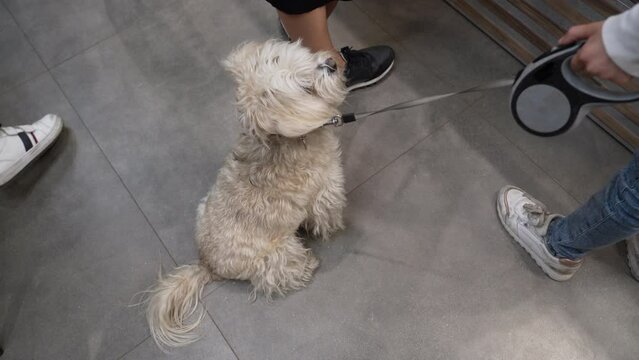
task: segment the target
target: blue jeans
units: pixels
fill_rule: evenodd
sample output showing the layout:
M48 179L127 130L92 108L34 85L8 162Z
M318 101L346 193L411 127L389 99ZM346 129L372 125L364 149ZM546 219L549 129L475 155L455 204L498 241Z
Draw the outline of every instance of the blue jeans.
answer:
M549 226L547 242L550 251L555 253L559 257L575 260L583 257L588 251L617 243L639 232L639 151L637 151L629 164L613 178L611 182L584 205L566 217L554 220Z

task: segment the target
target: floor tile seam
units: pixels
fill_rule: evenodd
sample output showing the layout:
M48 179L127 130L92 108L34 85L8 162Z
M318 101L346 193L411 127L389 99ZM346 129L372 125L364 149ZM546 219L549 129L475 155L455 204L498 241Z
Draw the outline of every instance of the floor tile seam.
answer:
M103 148L97 140L91 130L58 81L54 74L50 73L51 77L67 102L86 130L94 144L95 144L113 172L120 182L122 186L126 191L147 224L153 232L155 236L167 253L173 263L175 267L177 263L173 255L160 235L141 206L137 199L127 185L120 173L116 169L111 160L105 152Z
M130 350L126 351L125 353L118 357L117 356L117 360L121 360L122 359L129 354L135 350L139 347L150 338L151 338L151 335L147 335L144 339L137 344L133 346Z
M2 1L2 4L9 15L29 45L38 58L42 65L46 71L50 71L47 65L44 61L40 53L38 52L33 43L28 35L24 30L13 13L10 9L5 3L6 2Z
M206 312L208 316L216 326L224 338L224 336L221 330L212 317L213 316L209 313L204 304L203 301L205 299L214 292L225 285L226 283L225 281L225 284L223 284L218 287L212 291L203 298L199 301L201 301L201 305L204 309ZM152 337L150 336L152 335L147 335L142 341L137 344L117 358L119 360L123 359L125 356L132 352L139 347L145 342ZM227 344L238 360L240 360L239 359L235 353L234 349L232 348L226 339L224 339Z
M74 105L55 76L50 70L44 62L42 58L33 45L27 34L22 29L13 14L2 0L2 4L13 19L22 33L26 40L34 51L47 71L42 73L37 76L45 75L45 72L49 74L67 102L83 125L89 134L93 142L98 148L105 159L135 204L137 208L144 217L146 222L151 228L158 239L167 252L174 264L177 264L175 260L156 230L149 220L146 214L142 209L138 202L120 175L117 171L99 143Z
M32 48L37 55L44 66L49 71L60 67L66 63L92 50L107 41L117 36L135 26L146 17L164 9L162 8L150 11L150 14L137 17L130 24L126 25L119 29L114 28L112 33L107 35L106 36L83 48L63 59L53 64L49 65L43 60L43 58L32 43L20 24L10 11L7 5L5 5L6 10L10 13L15 23L27 39ZM4 5L4 0L1 1Z
M349 195L353 193L363 185L378 175L395 162L401 158L423 142L443 129L447 125L455 121L454 117L461 114L469 108L477 103L481 98L473 100L457 111L447 120L441 124L437 126L425 135L414 144L391 160L383 166L354 187L350 190L346 192L346 195Z
M411 58L419 64L424 66L425 64L420 61L420 55L411 50L411 48L405 44L403 40L395 36L387 30L385 26L378 21L370 14L358 5L357 1L353 1L353 2L360 12L370 19L372 23L385 33L391 39L399 44ZM448 81L443 75L436 71L429 71L434 76L440 81L447 86L451 86L454 85Z
M206 299L207 298L212 294L218 290L226 286L229 282L230 281L225 280L221 280L222 283L214 289L212 290L203 297L202 299Z
M3 1L3 5L14 21L31 47L38 57L44 67L53 80L65 99L85 128L94 143L98 148L128 194L133 202L144 218L146 222L162 245L173 263L173 265L177 265L175 258L154 226L132 192L126 184L120 173L116 170L113 164L96 138L65 91L63 87L59 82L55 75L51 70L61 65L61 63L51 68L47 66L29 38L22 28L13 14ZM109 39L137 23L140 20L138 19L128 26L108 37L99 41L91 47L86 49L70 58L64 61L70 60L75 57L85 53L100 43ZM44 75L44 71L43 73L38 76Z
M203 303L202 305L204 309L204 310L219 332L223 339L226 344L233 354L237 360L241 360L240 359L235 350L230 343L220 327L217 323L212 315Z
M98 40L92 44L87 46L86 48L80 50L76 53L69 56L64 59L57 62L49 67L49 70L54 70L62 66L68 62L73 60L78 57L83 55L89 52L103 43L108 41L113 38L117 36L122 32L130 28L134 24L132 24L118 31L115 31L111 34L103 38Z
M507 136L490 124L482 119L486 124L496 130L500 135L506 139L521 152L537 167L554 182L565 192L574 200L579 204L582 204L582 202L578 200L574 194L566 189L559 181L559 180L549 174L541 165L536 162L529 156L527 152L522 149L514 142ZM405 46L402 41L391 34L371 15L369 14L358 5L356 1L354 3L358 9L368 17L380 28L394 40L400 43L413 58L419 62L419 58L416 54L411 51L409 47ZM379 173L378 171L362 183L359 184L348 193L351 193L363 184ZM442 0L443 4L444 3L457 13L460 13L446 1ZM514 58L512 54L501 47L507 55ZM410 149L400 155L398 158L404 155L404 154L412 149ZM437 72L432 72L436 75L439 77L439 75ZM483 99L482 95L477 101ZM436 131L440 129L441 127L434 130ZM463 18L468 21L464 16ZM425 138L420 141L421 143ZM384 167L390 165L390 163ZM470 22L473 26L472 22ZM493 39L489 37L491 40ZM446 81L443 82L447 83Z
M402 259L397 259L391 255L383 255L361 249L350 249L345 252L346 255L351 255L367 259L373 259L374 261L387 263L391 266L397 266L408 271L414 271L426 275L444 280L449 279L449 274L435 267L423 267L404 262Z
M129 24L123 27L118 30L114 29L112 33L96 41L92 44L60 61L50 66L48 70L54 70L62 66L66 63L76 58L89 52L103 43L108 41L117 36L127 31L137 25L141 21L148 16L162 10L162 8L153 10L150 14L149 14L138 17Z
M64 98L82 123L94 143L98 148L120 181L122 185L126 190L140 212L144 217L146 222L151 228L169 256L175 265L177 263L155 229L150 223L148 218L141 208L121 177L117 172L99 144L73 104L71 102L59 83L52 73L40 54L36 49L28 36L24 31L15 17L3 0L1 1L2 5L10 15L27 42L38 58L45 70L2 93L0 95L4 95L10 91L17 88L22 85L45 74L49 74L62 94ZM117 359L121 359L129 353L133 351L151 337L148 335Z
M514 147L527 159L538 169L546 176L551 180L572 199L579 205L583 205L583 202L578 199L575 194L569 191L558 179L553 176L540 164L531 157L526 150L517 145L515 141L501 131L496 127L489 122L482 118L478 119L481 121L487 126L493 129L494 132L498 134Z
M43 75L48 74L49 74L49 72L45 67L45 69L30 77L15 84L8 88L4 90L0 91L0 96L2 96L6 95L32 81Z

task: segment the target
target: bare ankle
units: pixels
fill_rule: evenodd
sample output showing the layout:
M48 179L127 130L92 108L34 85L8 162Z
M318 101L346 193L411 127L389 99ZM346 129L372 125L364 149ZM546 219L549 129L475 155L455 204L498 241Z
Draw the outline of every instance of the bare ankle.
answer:
M338 50L334 48L331 51L333 59L336 61L338 68L342 69L342 70L346 67L346 63L344 59L339 50Z

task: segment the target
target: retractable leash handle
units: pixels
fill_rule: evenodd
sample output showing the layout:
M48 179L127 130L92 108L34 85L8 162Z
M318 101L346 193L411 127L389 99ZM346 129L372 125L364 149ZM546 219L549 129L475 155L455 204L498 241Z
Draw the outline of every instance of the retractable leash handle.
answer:
M631 102L639 100L639 93L632 93L618 92L605 89L575 74L570 65L571 60L584 43L579 42L556 48L539 56L528 65L518 74L511 91L510 105L513 116L518 124L527 131L539 136L554 136L565 132L577 125L594 105Z

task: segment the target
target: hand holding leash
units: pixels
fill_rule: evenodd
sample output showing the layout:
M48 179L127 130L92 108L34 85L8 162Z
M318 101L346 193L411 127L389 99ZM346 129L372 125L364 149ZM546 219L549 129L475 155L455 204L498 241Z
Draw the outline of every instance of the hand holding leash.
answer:
M572 57L571 64L572 69L576 72L584 72L591 76L595 76L605 80L609 80L621 85L629 82L632 78L631 76L616 65L608 55L605 48L602 35L603 21L586 24L571 27L568 31L559 41L559 45L567 45L578 41L585 40L583 47Z

